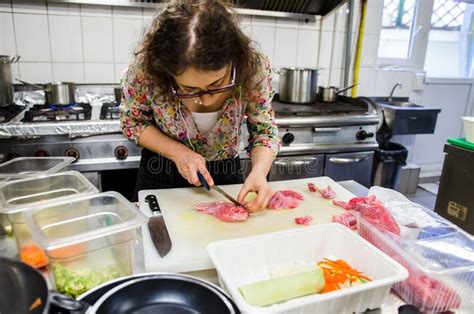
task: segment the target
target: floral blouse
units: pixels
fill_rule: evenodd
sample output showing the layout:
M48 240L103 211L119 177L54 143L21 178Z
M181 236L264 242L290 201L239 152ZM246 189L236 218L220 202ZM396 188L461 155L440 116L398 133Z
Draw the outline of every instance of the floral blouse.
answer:
M143 71L141 57L137 56L129 66L122 79L123 95L122 102L120 106L120 120L124 135L138 144L138 139L145 128L150 125L154 125L165 134L199 153L207 160L217 160L229 158L236 156L239 150L242 119L246 116L249 135L249 144L247 148L248 153L255 147L260 146L269 147L276 156L280 146L280 140L271 103L274 93L271 83L271 64L266 56L260 54L260 69L255 76L255 84L252 90L239 96L231 95L226 100L217 121L207 137L198 130L191 113L184 104L180 103L179 99L161 95L152 82Z

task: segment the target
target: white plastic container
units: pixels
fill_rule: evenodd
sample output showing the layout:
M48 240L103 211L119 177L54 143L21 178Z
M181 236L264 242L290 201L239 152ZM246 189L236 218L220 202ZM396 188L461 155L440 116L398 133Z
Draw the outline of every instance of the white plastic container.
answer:
M221 286L229 292L241 311L245 313L273 313L277 312L308 313L346 313L359 312L380 307L385 301L393 284L408 278L408 272L400 265L353 232L340 224L333 223L310 227L306 227L262 235L231 240L213 242L207 248L211 258L217 270ZM323 294L315 294L264 307L258 307L248 304L237 289L243 285L269 279L271 270L301 264L315 263L325 258L344 259L353 267L369 276L373 281L361 285Z
M474 117L463 117L464 132L465 134L466 141L471 142L469 143L474 143Z

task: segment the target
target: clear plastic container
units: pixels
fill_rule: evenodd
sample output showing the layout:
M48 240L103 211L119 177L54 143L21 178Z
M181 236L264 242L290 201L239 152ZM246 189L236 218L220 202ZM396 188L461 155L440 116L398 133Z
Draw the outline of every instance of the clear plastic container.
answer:
M23 215L24 212L42 204L53 201L64 200L70 200L75 197L98 193L98 189L81 174L75 171L64 172L32 178L21 179L5 182L0 187L0 211L7 215L9 221L15 238L21 259L32 266L38 268L46 266L47 262L47 258L34 242L28 227L25 222Z
M453 225L434 213L428 213L442 224L421 228L412 228L411 233L416 238L406 239L387 234L380 231L361 217L358 217L358 233L364 238L408 269L409 278L394 285L393 288L396 293L409 304L416 306L422 312L472 311L474 307L474 238Z
M408 275L407 271L400 265L378 250L351 230L339 224L332 223L237 239L214 242L209 245L207 250L217 270L221 286L227 290L243 313L342 313L363 312L369 309L379 308L385 301L393 284L406 279ZM312 264L324 258L338 259L342 258L355 268L370 277L372 281L360 285L322 294L310 295L263 307L251 306L243 297L237 288L247 284L269 279L272 269L279 269L295 265L303 265Z
M146 223L148 218L139 211L137 207L116 192L107 192L94 195L82 196L70 201L60 201L44 205L28 212L24 215L34 239L45 252L50 261L49 272L53 285L57 291L75 297L100 284L112 279L132 274L133 242L137 234L136 228Z
M0 181L25 178L51 174L61 170L70 164L75 160L73 157L19 157L0 164Z

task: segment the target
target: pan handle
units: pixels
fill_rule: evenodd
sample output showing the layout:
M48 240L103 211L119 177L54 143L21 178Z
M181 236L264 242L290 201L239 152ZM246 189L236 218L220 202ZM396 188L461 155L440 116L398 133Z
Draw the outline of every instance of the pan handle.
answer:
M360 83L356 83L352 85L344 88L342 89L337 91L336 94L339 94L340 93L348 90L351 89L359 84Z
M54 291L49 291L49 297L48 295L49 303L49 313L57 313L78 314L85 314L90 306L88 303L74 299L74 298L63 295Z
M18 81L26 85L34 87L38 89L42 90L45 89L41 86L34 84L18 79L15 79Z

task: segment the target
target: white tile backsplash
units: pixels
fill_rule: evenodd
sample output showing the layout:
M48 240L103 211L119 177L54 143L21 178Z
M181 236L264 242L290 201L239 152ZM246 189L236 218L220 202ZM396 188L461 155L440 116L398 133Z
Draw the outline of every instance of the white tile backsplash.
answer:
M321 37L319 49L318 66L320 68L329 69L331 65L331 60L333 52L333 48L334 32L326 31L322 31L320 34Z
M57 3L48 3L47 8L49 16L50 15L55 15L74 16L80 16L80 5L78 4Z
M46 1L44 0L38 0L34 1L13 1L12 4L13 12L18 13L40 14L46 14L47 12Z
M401 88L397 88L395 92L394 91L394 96L405 97L409 97L410 93L411 93L415 74L413 71L405 71L399 70L401 71L395 71L395 75L394 78L395 82L399 82L402 84Z
M152 19L159 13L158 9L148 8L143 8L143 17L145 18Z
M329 86L334 86L340 89L344 87L343 84L343 69L333 68L330 71L329 82Z
M50 42L48 28L48 18L46 15L38 14L23 14L13 13L14 20L16 41L17 41L18 54L21 55L22 61L48 62L51 61Z
M344 66L345 44L345 42L346 38L345 33L339 32L335 32L333 40L333 49L331 63L331 68L343 68Z
M119 83L121 79L124 72L125 71L127 70L129 63L116 63L115 66L115 82L118 83Z
M273 64L274 56L275 34L275 28L267 27L257 27L256 28L254 24L252 28L253 39L257 44L257 48L266 54L270 58Z
M131 19L113 18L114 44L115 62L126 62L130 61L133 51L136 47L140 41L142 35L143 23L142 19Z
M130 18L142 19L143 17L143 10L142 8L128 7L120 7L116 6L118 7L112 7L112 13L114 18L127 18L132 19Z
M319 32L315 30L299 29L298 41L297 54L296 66L301 67L305 67L316 68L318 59L319 39Z
M320 30L321 28L321 16L315 16L315 20L311 20L301 19L299 21L299 28L301 29Z
M243 33L252 38L253 37L252 32L252 16L248 16L244 15L246 16L239 16L239 24L240 28L243 32Z
M298 39L297 33L293 29L283 28L276 28L275 40L274 59L274 65L278 67L288 67L296 65L296 59Z
M330 70L328 69L323 69L319 71L318 80L317 85L320 86L329 86L329 80Z
M11 64L12 81L15 83L19 83L15 80L17 79L21 79L19 72L18 63L13 63L15 64Z
M11 13L0 13L0 55L16 55L16 50L13 19Z
M383 1L368 1L367 6L366 17L366 21L364 27L364 33L369 34L379 34L380 32L384 4Z
M341 6L335 10L335 30L341 32L347 31L346 30L346 24L348 13L348 8L347 3Z
M357 96L374 96L374 91L376 79L376 71L374 67L361 67L359 73L359 75L358 80L359 84L357 87Z
M369 34L365 34L363 38L362 49L361 62L362 66L373 66L376 64L377 58L378 47L379 37L378 35Z
M336 12L334 11L333 10L330 14L322 17L322 31L333 31L335 30L335 26Z
M113 63L113 42L112 19L103 17L82 17L83 46L84 52L84 62L109 62Z
M21 79L33 83L47 83L52 81L52 74L51 63L31 63L19 62L19 70Z
M0 12L12 12L12 5L10 0L0 0Z
M254 28L263 27L275 27L276 25L276 19L272 17L254 16L253 17L252 25Z
M83 55L82 51L83 47L82 42L81 16L71 16L49 15L49 22L51 41L51 48L52 60L55 62L83 62Z
M81 14L82 16L95 17L112 17L112 7L110 6L96 5L90 5L82 4L81 7Z
M293 19L277 18L276 21L276 27L279 28L290 28L295 29L299 28L299 20Z
M85 83L84 76L84 68L83 63L52 63L52 73L54 81L61 81L79 83Z
M114 83L115 79L114 70L114 63L84 63L85 75L85 81L89 83Z
M375 96L388 96L391 90L391 89L395 83L395 72L390 70L382 69L376 69L376 79L374 93Z

